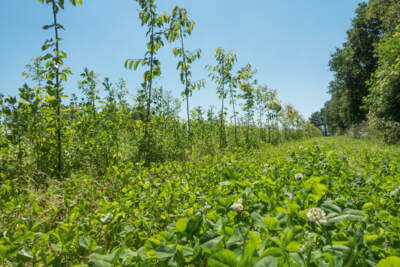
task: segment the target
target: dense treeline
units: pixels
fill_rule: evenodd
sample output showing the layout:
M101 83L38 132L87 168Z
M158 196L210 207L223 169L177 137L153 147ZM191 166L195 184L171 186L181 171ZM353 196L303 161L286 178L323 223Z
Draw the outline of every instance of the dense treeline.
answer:
M303 138L319 135L320 131L302 118L299 112L290 105L282 105L277 98L277 91L259 84L255 77L257 71L249 64L243 67L236 66L237 54L220 48L216 48L215 63L207 66L211 78L217 85L216 92L221 102L221 108L211 107L207 110L201 107L190 108L190 99L194 90L205 86L205 80L193 80L191 67L201 55L201 50L189 51L184 41L193 31L195 23L189 19L187 9L175 7L171 14L159 13L154 0L138 0L140 21L146 30L147 50L142 58L128 59L125 63L125 68L137 70L138 66L144 69L143 81L133 100L128 99L128 89L123 79L115 83L106 78L102 81L93 70L84 69L78 87L79 92L68 97L64 93L64 85L71 71L64 63L66 52L62 51L60 32L65 29L57 20L59 12L64 8L64 0L39 0L51 8L52 23L42 28L52 31L52 38L46 41L42 48L43 53L26 66L24 74L28 81L19 90L18 96L0 96L0 115L1 169L4 173L32 178L38 180L50 176L64 177L79 169L102 175L110 167L122 162L143 162L147 164L158 161L186 159L227 149L259 147L267 143L275 144L287 140ZM177 69L180 76L182 96L185 103L185 120L181 116L181 101L173 97L161 87L154 87L154 80L161 76L161 64L156 55L166 42L177 43L172 53L178 60ZM82 4L79 0L69 0L73 5Z
M400 135L400 61L400 2L396 0L371 0L359 4L351 26L347 33L347 40L332 55L329 65L334 74L334 79L329 86L330 99L321 110L313 114L310 119L317 126L325 129L327 134L342 134L355 128L364 128L377 129L384 135L386 142L395 143L399 141Z

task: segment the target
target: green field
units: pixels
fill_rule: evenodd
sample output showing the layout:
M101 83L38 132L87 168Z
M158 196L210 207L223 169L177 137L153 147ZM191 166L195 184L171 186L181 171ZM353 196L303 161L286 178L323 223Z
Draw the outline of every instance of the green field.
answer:
M0 1L0 99L0 267L110 267L114 266L209 267L400 267L400 0L272 1L234 1L136 0L122 1L36 0L32 1Z
M0 189L0 264L16 266L139 266L365 266L375 266L380 260L392 261L392 265L384 265L381 261L380 266L399 266L400 248L400 147L383 145L346 138L333 137L290 142L280 146L267 146L259 150L220 154L186 162L168 162L147 167L136 164L123 164L109 168L103 177L94 177L83 174L76 174L62 181L52 180L47 189L38 190L20 179L5 180ZM313 218L308 212L313 208L320 208Z

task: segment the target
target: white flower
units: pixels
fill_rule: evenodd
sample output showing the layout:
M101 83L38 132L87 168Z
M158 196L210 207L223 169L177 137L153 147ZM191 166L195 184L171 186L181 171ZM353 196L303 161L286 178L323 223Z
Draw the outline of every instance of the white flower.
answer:
M244 208L242 204L242 200L241 197L238 201L231 206L231 209L237 212L239 212L243 211Z
M296 173L294 177L296 180L302 179L304 176L302 173Z
M320 223L327 223L326 216L325 212L321 209L317 207L318 208L311 208L307 213L307 217L309 222L315 222L319 224Z
M259 180L256 180L251 184L255 185L259 184Z
M205 206L205 209L210 209L211 208L211 204L210 206L206 201L204 208Z

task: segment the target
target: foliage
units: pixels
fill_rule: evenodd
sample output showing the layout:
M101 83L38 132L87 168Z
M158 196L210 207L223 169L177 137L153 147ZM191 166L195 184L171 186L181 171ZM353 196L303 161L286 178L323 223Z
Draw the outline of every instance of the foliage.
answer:
M396 39L391 37L396 31L400 16L400 5L398 1L388 0L370 0L365 3L360 3L350 28L347 32L347 41L333 54L329 64L334 74L334 79L329 86L330 100L325 103L324 110L328 131L333 134L342 134L351 127L355 127L367 119L371 120L370 125L382 124L377 127L387 133L389 128L395 128L395 123L380 121L382 117L367 116L368 113L374 114L377 107L385 109L386 116L397 116L398 110L386 103L381 106L383 98L376 98L378 94L392 97L395 78L387 65L393 66L393 59L388 57L389 47L395 45ZM392 55L396 55L396 49L392 47Z
M169 29L167 35L168 40L172 42L179 39L182 45L178 48L174 48L173 51L174 55L180 57L180 60L177 65L177 68L180 72L180 77L181 83L185 86L185 90L183 91L182 96L186 98L187 125L188 131L188 137L191 138L190 112L189 103L189 98L194 90L205 86L205 80L194 82L191 81L191 64L196 60L200 58L201 53L200 49L193 53L185 50L184 42L184 38L190 36L193 30L195 23L189 20L186 8L180 8L176 6L173 10L171 16Z
M0 261L2 265L28 264L34 266L49 265L94 266L317 266L376 266L395 266L399 256L400 214L398 208L400 197L398 171L400 167L400 151L398 147L387 147L367 142L343 138L325 138L284 144L279 147L206 156L190 161L171 161L145 168L141 163L121 162L107 169L103 176L87 175L86 171L74 174L62 181L52 180L46 190L19 179L9 179L1 172L3 184L0 188L1 225L0 248ZM324 212L320 222L308 214L310 209L317 207Z
M161 76L161 62L156 58L157 53L164 44L164 25L169 22L169 17L166 13L160 14L157 13L157 7L154 0L137 0L138 3L141 9L138 11L142 26L147 27L146 35L149 39L147 43L147 50L143 59L127 59L125 62L125 68L137 70L139 65L147 67L143 75L143 82L137 96L138 107L141 111L146 113L144 128L144 135L139 148L144 160L148 163L154 160L155 156L155 142L152 134L153 130L149 127L153 125L150 123L151 117L151 111L153 87L153 82L155 78Z
M370 81L370 92L365 101L370 111L369 114L370 119L374 126L379 128L383 128L386 136L386 141L390 143L397 143L400 139L400 133L399 129L400 121L400 66L400 25L394 34L388 35L382 39L377 48L377 54L379 58L378 66L377 70Z
M215 66L207 65L206 67L210 72L209 76L217 85L216 91L221 102L220 121L219 131L220 139L220 147L224 147L227 145L226 140L225 120L224 116L225 114L224 101L227 96L228 92L231 93L231 97L234 93L233 89L235 86L235 80L236 80L233 76L233 69L234 65L237 60L236 52L225 52L225 50L217 46L216 52L214 57L217 63ZM234 116L236 116L236 111L234 111Z
M39 0L52 7L53 23L42 28L54 30L54 37L44 43L41 55L28 64L23 76L28 80L19 90L18 96L0 96L0 266L147 266L220 265L262 266L301 260L299 243L301 237L293 235L310 229L319 234L315 225L306 226L303 214L297 218L282 214L291 209L304 211L321 200L327 200L327 178L322 173L335 168L337 157L331 164L319 148L306 143L307 151L296 156L295 151L285 155L292 158L290 163L283 157L290 146L273 147L274 144L320 136L319 129L303 120L298 111L289 105L283 107L277 98L277 91L269 89L266 85L256 87L255 72L250 64L235 73L236 54L219 48L216 53L217 66L209 67L210 75L217 84L217 92L222 101L221 113L216 113L214 107L204 110L200 107L189 110L189 97L194 89L204 85L204 81L196 82L191 81L191 64L200 57L200 51L191 54L184 46L184 39L191 34L194 25L183 8L175 8L171 15L159 14L154 0L137 0L140 7L139 18L146 29L147 49L142 59L127 59L124 67L136 70L140 64L145 69L142 83L133 103L128 100L128 91L124 79L114 83L108 78L101 79L95 71L84 68L77 86L79 94L72 94L67 102L63 87L71 71L64 63L67 54L60 49L60 31L65 28L57 22L59 13L64 7L64 0ZM160 86L154 87L154 80L161 75L161 62L156 58L166 39L171 42L179 39L182 45L173 52L179 57L178 68L186 100L187 121L180 117L181 102ZM309 185L297 195L286 198L297 184L291 180L293 168L301 169L310 179ZM233 108L234 127L226 121L224 101L228 94ZM361 220L360 212L344 209L333 216L338 221L342 217ZM314 158L324 160L314 171ZM235 104L242 104L244 116L235 109ZM346 233L352 234L354 223L346 226ZM321 238L318 248L331 242ZM376 259L391 254L379 251ZM266 252L269 248L276 252L278 246L281 254ZM69 0L72 5L82 4L77 0ZM304 201L306 194L312 194L310 198ZM388 247L393 247L389 238Z

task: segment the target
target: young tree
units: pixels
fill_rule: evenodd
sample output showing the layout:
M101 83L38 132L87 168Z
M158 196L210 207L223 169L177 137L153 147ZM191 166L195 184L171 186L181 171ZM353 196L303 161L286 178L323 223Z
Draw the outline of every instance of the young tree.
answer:
M160 15L157 12L157 7L155 4L155 0L136 0L142 9L139 12L139 17L143 26L147 27L146 35L149 39L147 43L147 50L143 59L127 59L125 62L125 68L137 70L139 65L148 67L144 73L142 87L139 91L138 99L140 104L147 100L146 108L145 131L144 143L141 148L141 150L147 163L149 163L151 155L150 150L151 141L149 129L148 130L151 117L151 109L152 99L153 81L155 77L161 76L161 62L155 57L160 48L164 45L163 38L165 32L163 28L164 24L168 23L169 19L168 15L164 13ZM143 105L139 108L143 111Z
M62 132L61 101L63 88L62 87L62 80L66 81L67 74L72 74L68 68L63 68L63 61L66 57L66 53L59 50L59 44L61 40L59 36L59 30L64 28L57 20L57 15L60 9L64 9L64 0L39 0L39 2L48 4L52 7L53 23L49 25L46 25L42 28L46 30L53 28L54 30L54 40L52 39L46 41L42 48L43 52L53 47L53 53L48 53L42 58L46 63L47 70L46 71L46 77L47 81L46 88L47 93L50 97L54 97L54 101L51 102L51 106L55 109L55 126L57 149L57 175L58 179L61 179L62 171ZM69 0L69 2L75 6L76 4L81 5L83 1L79 0Z
M265 124L265 120L267 123L269 133L270 131L270 126L271 116L277 107L277 104L279 104L276 99L277 91L275 90L269 89L267 85L260 85L255 89L256 101L256 108L258 112L258 119L260 134L260 138L266 143L266 135L265 131L266 129ZM269 142L272 140L269 136Z
M43 137L45 133L46 125L43 112L45 100L43 87L43 83L46 79L45 74L45 69L41 57L37 57L25 66L27 70L22 73L25 79L29 79L37 84L32 89L24 93L20 92L21 101L23 101L30 113L30 122L28 126L30 132L29 136L36 164L36 169L43 171L43 166L47 164L44 157ZM24 87L27 89L30 87Z
M271 96L270 100L268 104L268 108L267 119L268 129L269 143L273 142L272 141L272 126L275 125L277 130L278 138L279 140L279 131L278 124L277 122L280 115L281 114L282 106L280 102L277 98L277 93L276 89L271 91Z
M185 88L182 94L186 101L187 125L188 137L190 141L192 133L191 131L190 118L189 97L191 96L194 89L204 87L204 80L195 82L191 82L191 64L196 60L200 58L201 53L200 49L192 53L186 50L184 44L184 38L190 36L196 24L188 18L187 11L185 8L180 8L177 6L175 6L172 12L169 29L167 33L167 37L168 41L173 42L178 39L180 40L180 47L173 49L174 55L180 58L178 63L177 68L180 72L180 79Z
M224 49L219 47L216 49L216 53L214 57L217 62L215 66L206 65L210 73L209 76L213 81L217 83L217 88L216 90L218 95L221 100L220 125L220 147L223 148L226 146L226 137L224 117L225 110L224 105L224 101L227 95L227 90L226 86L233 84L233 77L232 73L234 62L236 62L236 57L235 53L230 52L226 53Z
M250 121L252 121L254 116L254 107L256 98L255 93L255 87L257 84L257 80L253 79L257 71L253 69L249 63L245 67L241 68L238 72L238 83L239 87L242 92L240 96L245 101L242 108L244 112L246 112L247 129L246 132L246 143L249 144L250 142L249 136L250 126Z

